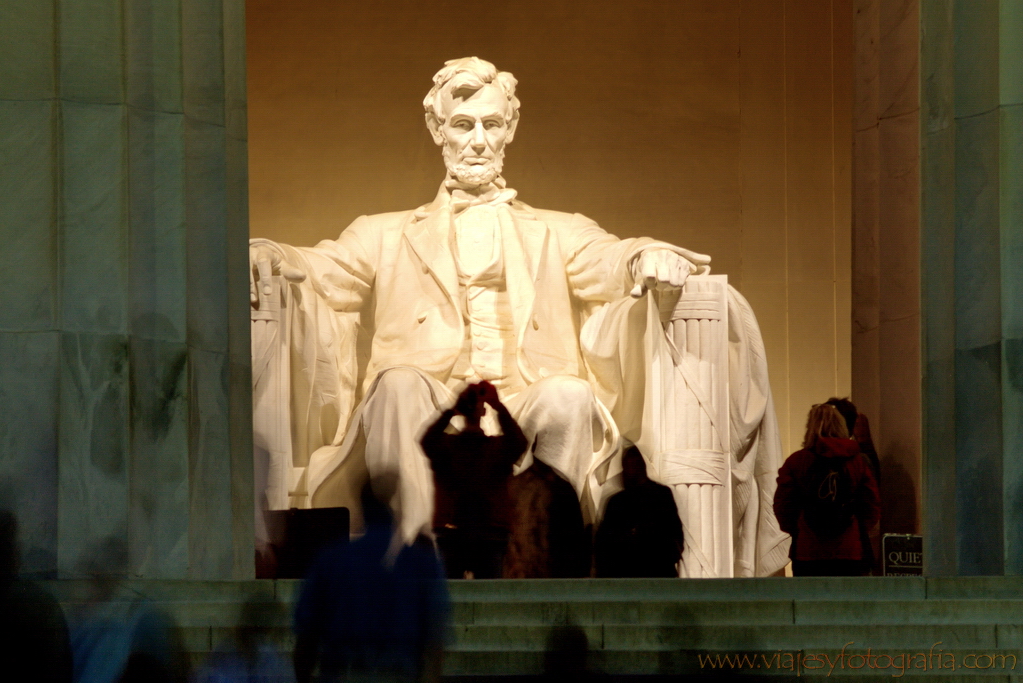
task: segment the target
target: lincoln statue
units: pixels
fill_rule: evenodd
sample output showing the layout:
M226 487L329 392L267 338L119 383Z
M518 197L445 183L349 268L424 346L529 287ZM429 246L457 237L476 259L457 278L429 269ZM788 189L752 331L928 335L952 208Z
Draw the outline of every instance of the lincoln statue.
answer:
M688 576L750 576L772 574L787 562L788 539L772 516L771 501L781 454L759 329L746 301L726 284L721 285L721 342L702 340L718 356L724 379L713 389L713 367L670 335L673 311L708 273L710 257L649 238L618 239L582 215L533 208L522 201L501 175L507 146L514 140L520 116L515 77L474 56L445 63L424 100L426 124L443 157L446 173L432 202L411 210L359 217L336 238L303 248L255 238L250 243L257 467L266 508L350 505L367 476L396 472L400 482L392 503L403 543L430 532L434 495L431 470L419 444L423 431L469 382L490 381L529 441L515 472L521 472L537 459L549 465L576 488L585 520L598 522L607 498L621 488L620 454L625 441L641 446L652 478L673 487L689 545L679 573ZM702 548L697 536L712 523L728 527ZM703 445L686 442L702 415L706 426ZM691 493L716 484L718 496ZM728 546L715 561L713 544ZM492 415L484 428L498 429Z

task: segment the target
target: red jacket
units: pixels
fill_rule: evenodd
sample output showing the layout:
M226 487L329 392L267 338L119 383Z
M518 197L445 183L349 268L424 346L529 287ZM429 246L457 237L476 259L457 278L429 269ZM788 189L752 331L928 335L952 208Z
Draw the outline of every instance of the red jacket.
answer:
M863 540L867 532L878 522L880 515L880 504L878 486L868 461L861 456L858 443L851 439L821 437L814 449L797 451L788 458L779 471L774 501L774 510L782 530L793 536L793 542L790 557L797 560L825 560L832 559L855 560L864 559ZM852 524L844 532L833 538L818 537L804 519L802 484L806 483L809 467L816 457L844 458L855 497L858 502Z

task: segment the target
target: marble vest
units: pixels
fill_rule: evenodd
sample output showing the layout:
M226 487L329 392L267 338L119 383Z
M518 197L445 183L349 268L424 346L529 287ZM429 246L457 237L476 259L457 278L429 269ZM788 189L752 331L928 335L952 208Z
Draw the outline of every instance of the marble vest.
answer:
M495 385L504 398L526 388L517 367L516 341L511 302L507 289L501 245L501 229L496 207L488 203L468 207L453 218L453 235L455 258L459 279L459 292L466 333L459 356L452 371L451 384L487 380Z

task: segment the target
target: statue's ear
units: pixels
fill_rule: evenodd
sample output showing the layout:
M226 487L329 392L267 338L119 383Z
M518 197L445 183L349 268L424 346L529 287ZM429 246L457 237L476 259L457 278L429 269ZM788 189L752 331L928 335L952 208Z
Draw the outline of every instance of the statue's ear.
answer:
M444 144L445 140L440 128L440 123L436 116L432 112L427 112L425 115L426 124L436 145L440 146Z
M512 119L508 124L508 132L505 140L505 144L511 143L514 138L515 133L519 119L519 114L517 110L513 115Z

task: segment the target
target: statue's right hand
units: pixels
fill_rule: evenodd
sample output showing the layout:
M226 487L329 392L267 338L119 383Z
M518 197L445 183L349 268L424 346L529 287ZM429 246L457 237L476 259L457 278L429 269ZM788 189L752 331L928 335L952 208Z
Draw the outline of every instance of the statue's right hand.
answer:
M282 255L277 249L266 243L250 244L250 301L253 306L258 306L261 292L264 297L272 295L272 275L279 274L289 281L297 283L305 280L306 276L305 272L285 261Z

